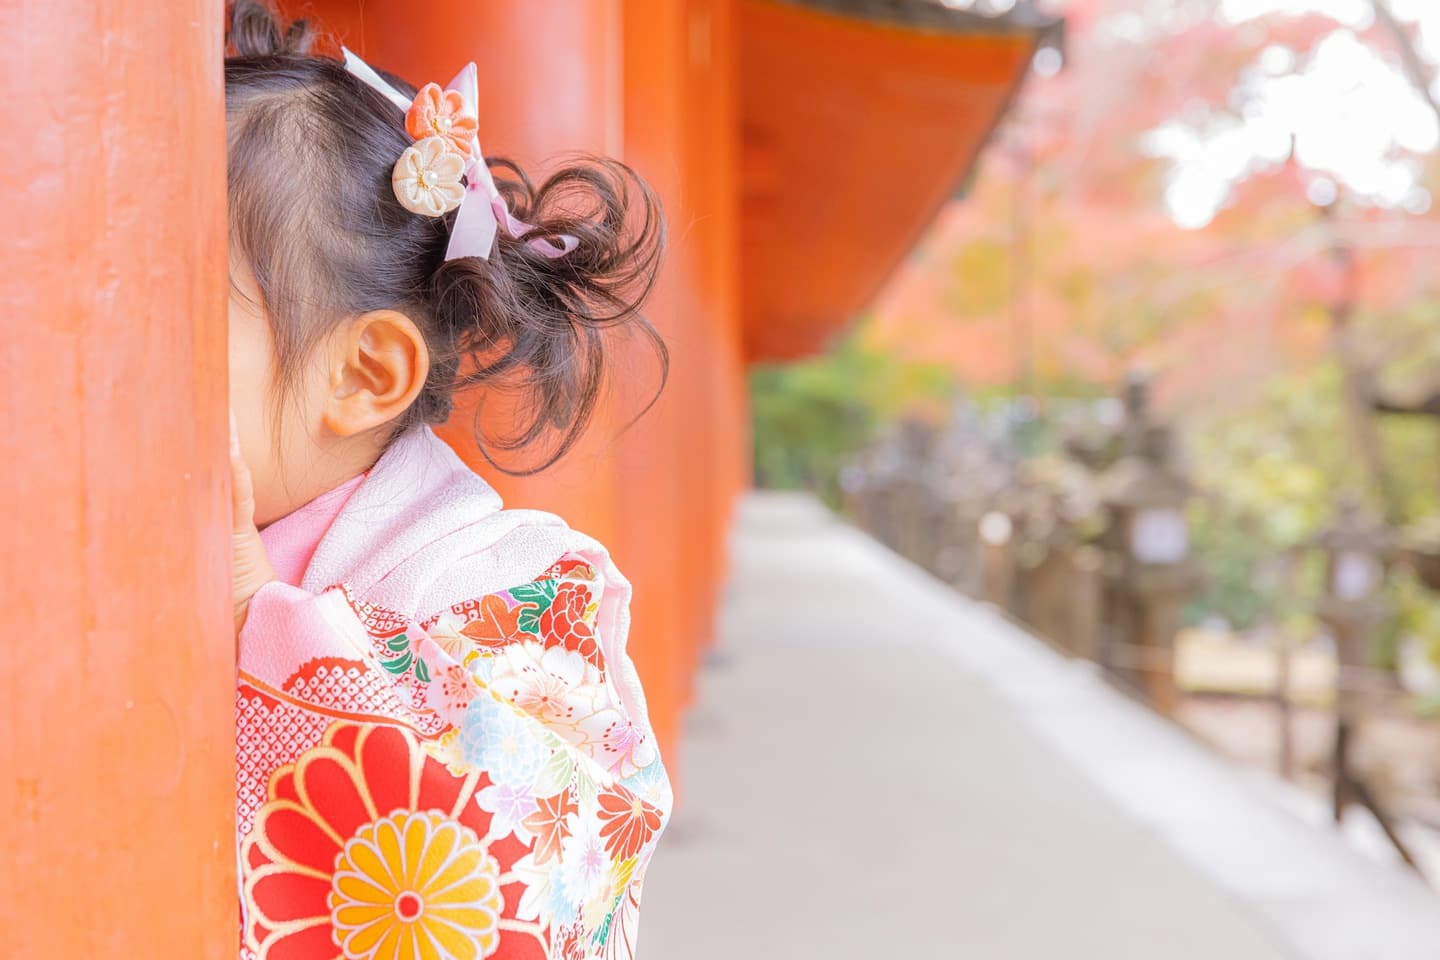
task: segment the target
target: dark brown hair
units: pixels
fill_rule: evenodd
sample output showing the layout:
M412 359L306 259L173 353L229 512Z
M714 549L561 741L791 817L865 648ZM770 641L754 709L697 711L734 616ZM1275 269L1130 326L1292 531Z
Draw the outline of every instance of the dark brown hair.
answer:
M519 391L521 417L500 437L476 429L482 452L513 451L547 439L544 462L518 474L544 469L565 453L588 424L606 380L608 328L626 326L640 333L659 355L662 385L669 361L663 340L637 310L654 283L665 231L654 193L624 163L589 156L559 168L536 187L520 168L506 160L487 160L512 213L535 228L520 239L501 231L490 258L443 259L455 213L434 219L409 212L396 199L391 183L392 167L412 141L395 106L328 57L309 55L310 34L302 20L286 27L258 0L233 2L225 63L230 244L252 269L275 337L279 370L287 390L307 355L335 325L359 313L388 307L406 313L425 333L432 364L424 390L394 432L418 422L441 422L449 416L455 390L474 386ZM527 241L562 235L576 236L580 245L563 258L547 258ZM386 73L395 88L412 95L416 88Z

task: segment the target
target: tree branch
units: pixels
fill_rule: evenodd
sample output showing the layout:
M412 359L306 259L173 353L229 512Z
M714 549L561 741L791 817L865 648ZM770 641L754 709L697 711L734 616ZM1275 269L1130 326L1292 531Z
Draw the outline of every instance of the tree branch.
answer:
M1387 0L1370 0L1377 21L1390 33L1396 44L1407 77L1440 122L1440 104L1433 91L1433 70L1422 58L1410 33L1393 12Z

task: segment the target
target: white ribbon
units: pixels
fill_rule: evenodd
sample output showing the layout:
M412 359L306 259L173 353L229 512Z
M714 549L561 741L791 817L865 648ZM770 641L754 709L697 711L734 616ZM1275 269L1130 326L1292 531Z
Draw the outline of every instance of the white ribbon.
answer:
M471 138L471 149L465 170L466 190L456 214L445 256L446 261L471 256L488 259L502 223L511 237L517 238L535 229L511 214L484 159L477 135ZM347 48L342 48L346 69L408 115L414 100L398 91L364 61ZM478 118L478 70L472 61L445 88L460 93L467 115ZM580 241L575 237L566 235L558 238L559 245L545 238L530 240L530 248L548 257L560 257L574 250ZM483 202L475 195L483 195Z

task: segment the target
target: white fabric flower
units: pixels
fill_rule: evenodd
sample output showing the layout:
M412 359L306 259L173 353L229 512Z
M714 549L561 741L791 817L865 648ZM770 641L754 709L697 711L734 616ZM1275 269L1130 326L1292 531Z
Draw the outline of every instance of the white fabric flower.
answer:
M459 206L465 194L465 187L462 182L466 161L452 149L443 137L433 136L421 140L404 151L393 169L392 184L397 198L408 211L425 216L439 217Z

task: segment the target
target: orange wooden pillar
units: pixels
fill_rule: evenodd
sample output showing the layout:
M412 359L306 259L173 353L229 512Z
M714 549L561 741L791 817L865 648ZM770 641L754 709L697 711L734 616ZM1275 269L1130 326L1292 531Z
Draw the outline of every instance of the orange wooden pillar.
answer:
M621 480L618 498L621 522L617 545L637 590L632 611L646 661L646 690L657 735L672 767L678 762L675 745L680 709L678 675L685 613L694 572L684 568L682 498L678 467L683 455L676 442L683 428L678 385L683 385L688 368L688 349L677 338L686 279L674 254L675 208L681 173L669 137L678 118L680 98L674 68L679 32L678 4L670 0L622 0L623 159L646 177L665 205L671 241L661 279L646 313L668 341L671 353L670 380L663 396L641 423L618 439L617 456ZM642 386L634 384L627 400L632 405Z
M700 319L704 341L703 404L706 421L706 469L699 538L705 554L705 594L697 611L699 621L690 653L692 679L698 665L698 657L713 639L715 611L726 570L725 555L737 486L735 480L743 450L748 446L739 320L738 223L738 147L739 125L735 80L734 0L687 0L686 202L688 247L697 268L692 311Z
M739 363L735 142L738 131L733 84L733 0L624 0L625 159L650 178L666 204L671 238L665 271L650 312L672 347L671 379L664 398L643 425L622 443L621 538L644 563L636 580L646 588L640 611L657 632L654 673L668 724L657 728L668 744L676 741L701 649L711 640L734 484L729 479L745 434L735 389Z
M6 423L0 434L0 524L4 531L0 567L8 639L0 673L0 941L6 958L234 957L236 945L234 838L234 642L229 608L226 383L225 169L219 0L2 1L0 15L8 46L0 68L5 128L20 134L1 177L7 223L0 271L8 314L0 377Z

